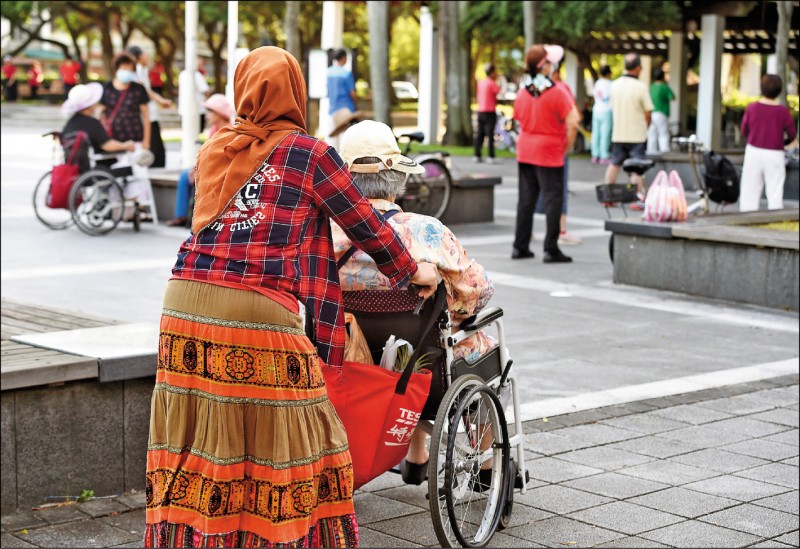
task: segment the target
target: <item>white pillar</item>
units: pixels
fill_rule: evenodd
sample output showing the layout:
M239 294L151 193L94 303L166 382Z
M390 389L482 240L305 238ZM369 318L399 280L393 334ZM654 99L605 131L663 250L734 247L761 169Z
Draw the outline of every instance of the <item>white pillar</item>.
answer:
M766 69L767 74L777 74L778 70L777 54L771 54L767 56ZM760 90L759 93L760 96Z
M653 69L652 56L646 55L641 55L640 57L642 70L641 71L638 79L646 85L649 89L651 82L652 71Z
M684 131L686 126L686 81L687 61L684 43L684 33L680 32L673 32L669 38L668 60L670 69L669 72L670 79L668 84L675 95L675 100L672 104L670 111L670 117L669 121L671 125L676 125L679 133Z
M580 67L578 58L576 54L570 50L566 50L563 62L565 66L565 83L569 86L573 93L579 111L583 111L583 104L585 97L585 84L583 76L583 71Z
M227 60L227 71L226 96L230 104L235 106L233 84L236 65L236 49L239 36L238 13L238 0L229 0L227 5L228 9Z
M196 143L199 133L199 112L196 97L196 89L195 74L197 67L198 42L197 38L198 22L198 0L186 0L185 5L185 36L184 59L185 69L181 74L179 85L179 103L181 107L181 167L188 167L196 165L197 149Z
M440 74L440 54L439 34L435 27L433 17L428 6L422 6L420 10L420 36L418 89L419 93L418 106L418 126L425 136L425 144L437 142L441 109L439 92Z
M323 8L321 38L321 49L326 51L332 48L341 48L343 43L344 11L344 2L338 1L323 1ZM332 129L330 116L329 112L330 102L328 97L324 97L319 100L319 116L318 135L323 136L327 136Z
M721 58L723 46L723 33L725 26L725 18L714 14L707 14L702 16L701 29L702 30L700 60L701 73L698 94L697 117L697 137L709 150L718 148L721 143L721 132L719 127L721 118Z

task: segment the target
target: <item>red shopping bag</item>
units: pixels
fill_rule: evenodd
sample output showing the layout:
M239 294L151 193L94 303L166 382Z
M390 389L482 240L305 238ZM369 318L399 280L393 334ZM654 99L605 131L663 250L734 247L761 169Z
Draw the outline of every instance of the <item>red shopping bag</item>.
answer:
M69 209L68 201L69 195L72 185L79 175L79 165L66 163L52 167L50 187L46 199L46 205L51 208Z
M410 360L404 372L391 372L379 366L346 361L342 369L322 364L329 398L343 423L347 434L354 472L354 489L358 488L397 465L406 454L411 439L411 435L419 420L422 409L428 397L432 377L429 370L413 373L414 360Z

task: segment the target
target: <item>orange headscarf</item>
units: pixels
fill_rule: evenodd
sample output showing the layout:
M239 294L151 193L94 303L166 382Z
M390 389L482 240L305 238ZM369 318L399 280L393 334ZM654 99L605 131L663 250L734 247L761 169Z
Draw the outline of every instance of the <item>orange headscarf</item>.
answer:
M196 198L191 230L196 234L219 216L230 201L269 156L284 137L293 132L305 132L306 102L306 87L298 61L285 50L275 47L261 47L251 52L241 60L236 69L234 79L234 93L237 117L233 125L224 127L203 145L197 157Z

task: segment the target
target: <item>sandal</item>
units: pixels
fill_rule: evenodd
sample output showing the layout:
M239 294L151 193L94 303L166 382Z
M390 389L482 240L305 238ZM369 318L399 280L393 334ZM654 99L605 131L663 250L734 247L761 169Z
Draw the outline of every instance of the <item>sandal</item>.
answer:
M428 461L422 464L417 464L410 462L403 458L400 464L400 471L402 479L406 484L421 485L427 478Z

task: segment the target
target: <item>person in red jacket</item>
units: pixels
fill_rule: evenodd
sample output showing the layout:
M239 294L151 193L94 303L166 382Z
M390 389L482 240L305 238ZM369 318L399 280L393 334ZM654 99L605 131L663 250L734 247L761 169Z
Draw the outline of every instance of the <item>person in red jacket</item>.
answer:
M81 66L81 64L73 59L70 55L67 55L59 70L63 84L65 98L68 98L69 92L78 82L79 73Z
M30 89L30 99L37 99L38 95L38 89L43 80L42 64L38 61L34 61L28 72L28 81Z

